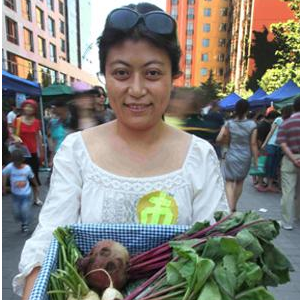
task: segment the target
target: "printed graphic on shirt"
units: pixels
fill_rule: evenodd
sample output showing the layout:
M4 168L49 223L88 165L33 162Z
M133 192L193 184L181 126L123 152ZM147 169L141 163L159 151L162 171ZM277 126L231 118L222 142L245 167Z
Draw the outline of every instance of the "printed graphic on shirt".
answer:
M14 184L16 188L20 188L20 189L25 187L27 183L27 181L17 181L15 182L14 183Z
M150 224L171 225L177 223L178 215L178 207L175 199L169 194L163 191L154 191L140 198L137 204L137 213L138 219L141 224Z

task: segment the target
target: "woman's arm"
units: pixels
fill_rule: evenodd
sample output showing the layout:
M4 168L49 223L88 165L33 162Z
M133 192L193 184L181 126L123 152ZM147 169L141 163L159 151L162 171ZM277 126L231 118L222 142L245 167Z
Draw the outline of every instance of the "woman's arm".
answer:
M254 158L254 164L256 168L258 164L258 152L257 135L257 129L254 129L252 132L251 136L250 145L252 154Z
M229 133L228 129L225 125L223 126L222 126L221 130L218 135L216 139L216 142L220 144L222 144L224 140L227 140L229 135Z
M40 270L40 267L35 267L32 271L26 278L26 279L23 296L22 295L22 300L28 300L30 296L30 294L32 290L36 279Z
M277 124L273 122L272 126L266 138L261 147L263 150L272 136L274 132L278 126Z

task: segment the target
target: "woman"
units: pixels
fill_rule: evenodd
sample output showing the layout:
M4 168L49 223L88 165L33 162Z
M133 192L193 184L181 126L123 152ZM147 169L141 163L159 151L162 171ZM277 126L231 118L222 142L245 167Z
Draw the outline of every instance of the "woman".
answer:
M23 299L27 298L49 245L53 229L60 225L76 223L152 223L155 218L159 217L159 224L191 224L199 220L207 219L213 221L213 215L216 210L227 210L226 199L218 161L213 149L207 142L166 125L162 119L169 102L173 79L177 78L180 73L179 68L180 50L176 34L176 22L154 5L145 3L114 10L108 16L104 30L99 43L101 71L106 79L106 86L111 105L116 115L116 120L67 136L54 159L54 168L49 193L40 216L40 224L33 236L26 244L22 254L20 265L20 273L14 280L15 291L22 294L25 276L26 282ZM158 210L154 211L152 202ZM166 213L170 218L163 218Z
M15 119L13 125L14 131L13 138L15 143L25 146L30 154L30 157L26 157L26 164L30 165L34 173L36 179L39 185L41 185L38 172L39 172L39 165L42 160L43 162L44 155L44 151L42 141L40 122L36 117L37 109L37 105L36 100L28 99L23 102L21 108L22 112L21 116ZM34 196L34 203L39 206L43 204L41 200L37 197L36 193Z
M217 143L223 140L225 136L229 137L230 143L225 159L224 168L224 175L226 182L226 193L230 209L232 212L236 211L237 202L242 192L244 179L246 178L250 168L252 154L254 158L254 164L257 168L258 151L257 146L257 133L256 124L253 120L249 120L246 118L249 108L249 103L242 99L236 103L235 108L236 118L227 122L222 128L217 138Z

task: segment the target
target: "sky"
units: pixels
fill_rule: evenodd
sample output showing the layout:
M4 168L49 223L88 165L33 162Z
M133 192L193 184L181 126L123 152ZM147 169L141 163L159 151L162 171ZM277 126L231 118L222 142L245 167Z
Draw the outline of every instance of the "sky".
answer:
M133 0L90 0L91 4L92 12L91 19L92 17L92 25L91 32L90 43L96 42L97 38L100 36L103 29L106 18L110 11L116 8L132 3L136 4L140 2L148 2L156 5L165 11L166 7L166 0L141 0L137 1ZM99 71L99 67L98 50L96 43L94 43L91 49L86 56L88 63L90 71L95 74Z

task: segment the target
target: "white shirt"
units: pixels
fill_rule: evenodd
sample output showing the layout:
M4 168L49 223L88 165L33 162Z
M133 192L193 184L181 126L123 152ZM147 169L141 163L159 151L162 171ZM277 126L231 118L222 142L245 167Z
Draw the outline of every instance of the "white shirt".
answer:
M190 225L198 221L208 220L213 221L213 213L218 210L228 210L223 181L221 175L219 162L213 148L208 142L193 136L184 164L179 170L162 175L152 177L136 178L119 176L111 173L99 167L92 161L82 138L81 133L77 132L66 137L54 159L54 167L49 192L39 218L39 223L33 235L26 243L23 250L19 267L20 274L15 277L13 281L14 291L21 296L23 290L25 277L31 272L34 267L42 265L44 259L52 237L52 232L56 227L77 223L138 223L136 212L137 201L143 196L154 191L165 191L173 196L178 207L178 215L177 224L183 224Z
M7 121L7 123L10 124L8 125L13 124L13 122L17 115L16 114L14 111L10 111L7 115L6 117Z

